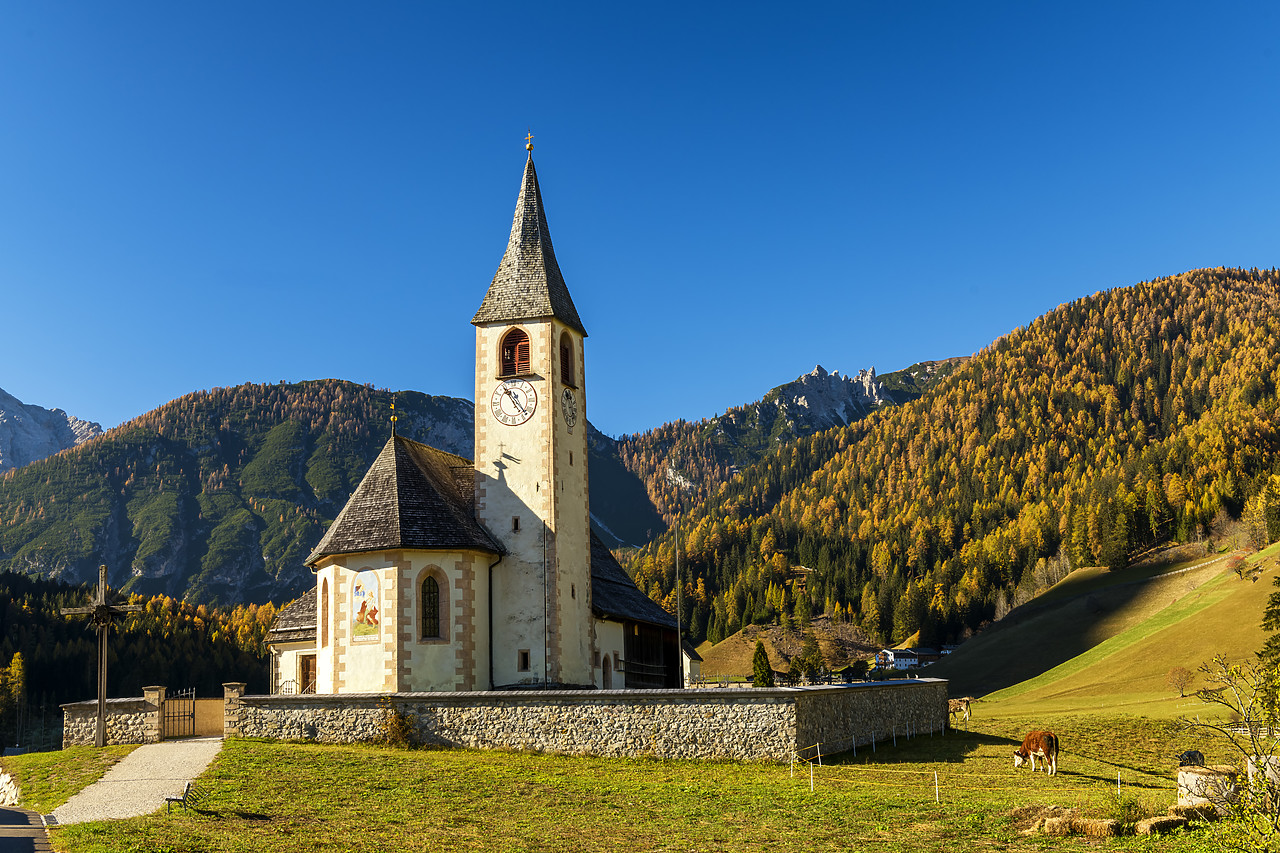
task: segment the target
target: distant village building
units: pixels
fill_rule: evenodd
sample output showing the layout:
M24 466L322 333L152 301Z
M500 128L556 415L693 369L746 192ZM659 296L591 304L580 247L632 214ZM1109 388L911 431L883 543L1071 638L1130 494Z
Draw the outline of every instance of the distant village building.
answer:
M587 472L585 331L554 256L534 165L530 153L505 254L472 322L476 329L474 462L394 434L306 562L316 575L316 587L280 613L269 634L273 692L342 693L462 691L553 687L619 689L680 687L687 662L678 642L675 619L639 590L591 530Z
M944 653L932 648L922 647L903 649L883 649L876 654L876 666L880 668L902 670L926 665L940 660Z

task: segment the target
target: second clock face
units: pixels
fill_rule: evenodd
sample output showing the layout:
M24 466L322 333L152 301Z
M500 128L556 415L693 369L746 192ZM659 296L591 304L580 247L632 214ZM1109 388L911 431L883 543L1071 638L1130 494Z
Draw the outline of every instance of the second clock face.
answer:
M576 398L571 389L567 388L563 390L561 402L562 412L565 421L568 427L572 428L576 424L577 416L577 407Z
M511 425L523 424L531 418L537 406L537 394L533 386L528 381L512 379L502 382L495 389L491 398L491 408L495 418L504 424Z

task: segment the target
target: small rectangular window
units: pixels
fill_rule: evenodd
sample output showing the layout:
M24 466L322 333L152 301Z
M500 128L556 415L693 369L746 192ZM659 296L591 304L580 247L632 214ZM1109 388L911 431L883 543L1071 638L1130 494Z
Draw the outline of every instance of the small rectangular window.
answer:
M512 518L512 532L520 532L520 519L518 516Z
M530 671L530 651L527 649L522 649L518 651L518 671L522 672L526 672Z

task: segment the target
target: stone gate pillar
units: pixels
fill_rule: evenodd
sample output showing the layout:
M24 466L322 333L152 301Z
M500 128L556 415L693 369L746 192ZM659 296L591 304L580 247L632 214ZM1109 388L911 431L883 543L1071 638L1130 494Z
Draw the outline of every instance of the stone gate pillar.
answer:
M241 735L241 704L240 699L244 695L246 684L242 682L238 683L224 683L224 737L236 737Z
M143 743L156 743L164 740L164 707L167 687L161 686L143 687L144 711L143 736Z

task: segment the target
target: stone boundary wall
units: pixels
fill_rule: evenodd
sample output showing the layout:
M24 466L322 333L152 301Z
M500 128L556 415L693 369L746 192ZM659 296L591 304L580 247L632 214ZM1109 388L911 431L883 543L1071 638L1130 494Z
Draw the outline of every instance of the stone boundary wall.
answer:
M148 742L147 735L155 726L159 711L158 706L142 698L108 699L106 705L106 732L108 745L141 744ZM94 745L97 726L98 705L97 700L65 704L61 706L64 712L63 747Z
M384 707L388 704L411 718L420 744L488 749L518 749L611 757L689 758L787 761L798 753L812 757L814 744L823 743L822 752L828 754L899 735L943 730L948 722L947 683L936 678L815 687L759 689L743 688L625 691L563 691L244 696L242 684L226 684L226 735L346 743L379 740L383 734Z
M900 737L943 732L949 722L948 699L948 682L940 679L918 679L911 682L913 689L905 698L895 690L896 682L880 682L857 686L862 690L803 695L797 701L798 752L804 757L812 759L820 747L821 754L830 754Z

